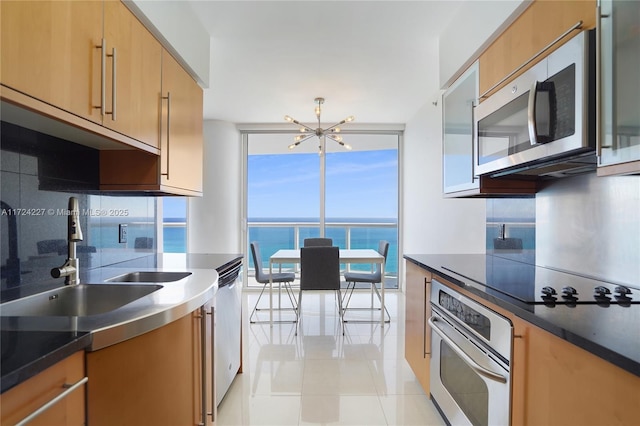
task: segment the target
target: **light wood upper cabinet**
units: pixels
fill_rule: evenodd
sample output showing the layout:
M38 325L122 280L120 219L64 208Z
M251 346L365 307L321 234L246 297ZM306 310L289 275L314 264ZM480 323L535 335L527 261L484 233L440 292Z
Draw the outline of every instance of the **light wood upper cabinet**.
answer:
M0 78L2 99L46 117L27 120L25 126L32 126L39 131L51 131L54 136L65 138L65 134L56 134L60 128L49 124L48 118L85 130L91 135L95 135L153 153L158 153L160 112L158 106L161 66L161 45L120 1L57 1L4 1L0 3L1 23L1 71ZM73 142L86 143L86 138L78 136Z
M22 420L53 399L64 393L68 386L76 384L84 378L84 351L79 351L11 389L1 395L0 424L5 425L13 425ZM27 424L31 426L80 426L86 424L85 413L85 385L80 385L69 392L64 398L36 417Z
M202 90L197 84L168 52L164 50L162 58L162 86L163 108L162 139L162 163L161 168L162 184L176 188L202 192L203 166L203 105Z
M161 111L160 140L161 156L133 150L105 150L100 152L100 189L112 191L142 191L191 196L201 196L203 187L203 106L202 90L169 53L163 50L162 57L162 90L157 99L157 108Z
M159 93L161 86L161 63L162 47L149 31L142 25L120 1L105 1L104 6L104 32L106 61L105 78L105 106L107 113L104 117L103 125L155 147L159 147L159 129L160 111L158 105Z
M430 387L429 382L430 378L429 369L431 344L430 337L431 333L427 325L427 319L431 312L429 299L431 274L427 271L410 262L406 262L406 302L405 325L405 357L425 392L428 396Z
M582 30L595 28L596 16L596 0L589 0L567 1L568 0L552 1L536 0L490 45L481 55L479 59L480 68L479 83L479 91L481 95L489 95L502 86L497 86L491 93L486 93L489 89L539 52L579 21L583 21ZM522 69L520 73L541 60L545 55L541 55L538 59L533 61L526 67ZM564 42L559 42L554 48L558 47ZM570 38L569 34L564 41Z
M0 80L2 84L19 92L99 124L102 120L99 109L93 108L100 105L100 51L95 47L101 44L103 18L102 1L2 1L0 5L1 21L0 29L1 43Z

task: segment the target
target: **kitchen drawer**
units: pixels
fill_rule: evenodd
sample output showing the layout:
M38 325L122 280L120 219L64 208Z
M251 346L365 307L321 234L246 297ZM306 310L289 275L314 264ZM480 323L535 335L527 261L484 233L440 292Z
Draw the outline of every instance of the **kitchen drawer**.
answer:
M0 397L0 425L13 425L20 421L67 390L68 386L79 382L85 377L84 370L84 351L79 351L75 353L4 393ZM29 426L75 425L85 425L85 386L83 385L68 393L65 397L29 422Z

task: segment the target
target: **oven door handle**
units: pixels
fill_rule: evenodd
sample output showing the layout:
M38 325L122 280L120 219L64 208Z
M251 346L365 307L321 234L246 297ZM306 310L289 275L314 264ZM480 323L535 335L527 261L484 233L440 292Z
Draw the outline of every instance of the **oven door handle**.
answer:
M435 317L429 317L428 323L432 330L438 334L442 340L446 342L456 354L462 358L468 366L481 375L492 380L502 383L507 383L507 377L483 367L477 363L468 355L450 338L446 334L442 329L435 324L438 319Z

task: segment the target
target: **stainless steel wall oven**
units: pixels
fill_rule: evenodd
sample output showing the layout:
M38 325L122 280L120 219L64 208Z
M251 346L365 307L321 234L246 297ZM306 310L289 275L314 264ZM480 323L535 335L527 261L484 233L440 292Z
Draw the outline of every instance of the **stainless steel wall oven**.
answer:
M449 423L453 425L497 426L510 424L511 402L511 380L510 376L513 330L511 322L505 318L433 279L431 291L431 301L432 313L428 321L432 330L430 376L430 392L435 404Z

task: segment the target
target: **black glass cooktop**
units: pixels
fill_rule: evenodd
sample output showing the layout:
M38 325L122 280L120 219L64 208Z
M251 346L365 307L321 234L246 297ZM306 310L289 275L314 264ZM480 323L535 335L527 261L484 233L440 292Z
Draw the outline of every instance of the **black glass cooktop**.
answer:
M613 305L628 306L634 304L640 304L640 289L627 284L617 284L521 262L496 256L486 256L483 269L477 265L465 264L457 265L453 268L442 265L442 268L472 280L485 287L488 293L496 292L513 298L523 303L535 305L551 305L562 304L570 306L581 304L589 304L606 306Z

